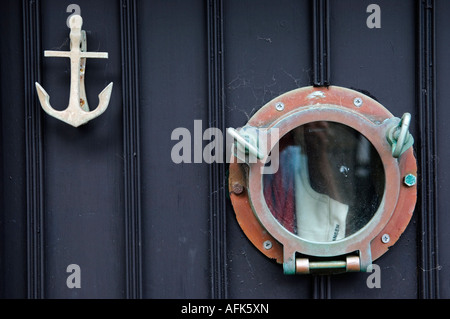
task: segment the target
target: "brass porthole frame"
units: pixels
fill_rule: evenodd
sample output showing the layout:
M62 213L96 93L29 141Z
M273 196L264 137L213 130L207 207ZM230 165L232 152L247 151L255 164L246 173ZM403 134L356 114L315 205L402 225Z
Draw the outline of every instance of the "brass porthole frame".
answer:
M320 268L321 258L329 260L328 257L345 256L343 261L333 261L332 264L345 271L364 271L391 246L395 244L411 220L417 199L417 184L405 183L404 178L408 176L417 176L417 166L412 147L407 150L398 158L392 157L392 147L386 139L386 133L393 124L400 122L386 108L373 99L359 92L350 89L334 86L325 88L307 87L288 92L265 104L248 122L246 127L254 127L264 131L269 135L272 128L279 129L279 139L295 127L315 121L330 121L344 124L356 130L367 138L377 150L383 164L385 176L385 188L382 201L377 211L368 224L355 233L343 239L333 242L311 242L291 233L278 223L267 207L262 190L262 179L261 168L267 160L267 154L259 162L248 164L230 160L229 173L229 187L230 197L239 225L252 243L265 255L282 264L285 274L309 273L313 263L308 259L297 258L299 254L307 256L318 257L314 265Z

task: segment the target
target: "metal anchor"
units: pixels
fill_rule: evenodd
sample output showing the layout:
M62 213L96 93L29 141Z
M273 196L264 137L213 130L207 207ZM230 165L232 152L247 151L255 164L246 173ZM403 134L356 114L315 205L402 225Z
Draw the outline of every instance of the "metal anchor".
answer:
M86 39L85 31L81 30L83 22L82 17L78 15L74 15L69 20L70 30L70 51L45 51L43 56L50 57L65 57L70 58L71 64L71 74L70 95L68 107L63 111L58 111L52 108L49 101L50 97L44 89L39 83L35 83L37 92L42 108L50 115L64 122L76 127L86 123L102 114L107 109L110 99L113 85L112 81L99 95L99 104L95 110L89 111L86 95L84 81L85 67L87 58L108 58L108 52L87 52Z

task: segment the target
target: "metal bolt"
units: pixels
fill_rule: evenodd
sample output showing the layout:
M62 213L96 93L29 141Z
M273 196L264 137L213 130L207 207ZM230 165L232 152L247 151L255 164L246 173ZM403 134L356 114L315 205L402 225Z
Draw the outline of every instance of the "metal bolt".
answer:
M280 102L277 102L275 105L276 110L281 111L283 111L285 106L284 107L284 103Z
M358 98L355 98L353 102L356 107L361 107L363 103L363 100L361 98L357 97Z
M385 244L389 242L390 240L390 236L387 234L383 234L381 239L384 244L385 242Z
M270 240L266 240L263 244L264 248L267 250L271 249L272 247L272 242Z
M233 193L237 194L238 195L242 193L244 189L243 185L242 185L238 182L234 182L236 183L233 183L232 187Z
M417 180L415 175L411 174L409 174L404 177L404 184L409 187L411 187L415 185Z

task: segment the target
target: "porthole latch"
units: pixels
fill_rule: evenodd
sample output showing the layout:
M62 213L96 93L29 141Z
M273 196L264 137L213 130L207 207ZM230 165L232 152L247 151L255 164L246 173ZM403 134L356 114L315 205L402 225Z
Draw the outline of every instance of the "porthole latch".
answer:
M395 159L399 157L414 144L414 139L410 133L409 129L411 118L411 113L405 113L402 117L398 122L398 124L393 125L387 132L386 136L389 143L392 147L392 155Z
M264 158L264 153L258 146L258 138L257 133L255 128L247 130L243 129L239 131L233 128L228 128L227 133L235 139L234 150L234 156L243 161L244 163L249 161L246 155L251 155L258 159Z

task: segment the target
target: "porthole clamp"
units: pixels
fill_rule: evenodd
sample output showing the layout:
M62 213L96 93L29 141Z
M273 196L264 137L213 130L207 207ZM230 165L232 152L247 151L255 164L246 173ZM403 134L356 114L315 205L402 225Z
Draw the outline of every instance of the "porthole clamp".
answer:
M243 133L233 128L228 128L227 133L235 139L234 150L234 156L235 156L242 161L247 163L250 161L246 155L250 154L257 159L261 159L264 158L264 153L258 146L258 136L256 131L254 128L245 130L245 128L241 129Z
M401 119L398 123L398 125L393 125L387 132L386 136L388 141L392 147L392 156L396 158L400 157L402 154L414 144L414 139L409 132L409 128L411 119L411 113L404 113Z
M305 87L288 92L272 100L255 113L241 129L229 129L228 133L235 138L234 151L231 156L229 170L229 187L230 197L238 223L245 234L258 250L271 259L282 265L285 274L339 273L344 272L367 271L374 261L388 251L389 247L395 244L411 220L417 199L417 181L409 182L408 176L417 176L417 165L412 147L414 140L409 132L411 117L410 113L405 113L401 119L396 117L377 101L357 91L340 87L332 86L327 88L313 87ZM317 122L337 123L351 129L368 140L378 157L385 180L377 182L383 187L378 193L377 210L353 232L346 232L345 236L322 241L307 238L296 230L288 229L272 212L273 207L269 208L263 188L264 174L262 168L269 163L268 159L273 156L273 146L296 129ZM333 169L343 176L355 172L356 168L333 162ZM310 128L319 135L322 127ZM257 161L248 161L248 155L256 156ZM291 183L287 180L280 179L280 185ZM364 176L364 167L357 173ZM389 241L382 240L388 233ZM280 189L281 196L288 193ZM373 173L375 179L378 175L378 170ZM284 195L283 204L289 201ZM339 208L344 206L335 203ZM332 229L328 233L333 235ZM271 244L269 250L267 243Z

